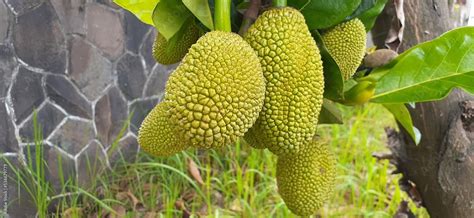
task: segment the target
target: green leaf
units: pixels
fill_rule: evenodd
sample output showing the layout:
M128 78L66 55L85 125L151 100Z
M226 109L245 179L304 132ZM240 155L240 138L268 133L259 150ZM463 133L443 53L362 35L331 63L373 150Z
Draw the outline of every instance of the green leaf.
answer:
M323 104L319 115L318 124L343 124L341 112L335 103L327 99L323 99Z
M184 23L192 14L181 1L171 0L160 0L156 6L153 12L153 22L155 26L162 35L168 40L176 33L177 33Z
M348 91L352 88L357 85L359 81L354 79L353 77L352 79L351 79L344 81L344 85L343 92L347 92Z
M155 7L160 0L114 0L114 3L131 12L132 13L139 19L144 23L151 25L153 25L152 15Z
M327 50L322 40L321 36L317 30L312 30L312 35L315 40L316 41L322 58L323 64L324 75L325 85L324 97L332 100L337 101L343 100L344 92L344 83L342 75L338 66Z
M300 10L304 16L310 30L317 29L327 28L335 25L345 20L345 18L353 13L357 8L361 2L361 0L288 0L288 5L295 8Z
M394 103L421 102L437 100L444 98L455 87L459 87L470 93L474 93L474 27L463 27L448 32L436 39L416 46L406 51L387 65L375 70L374 73L386 72L381 77L377 84L376 92L372 99L373 102L382 103Z
M383 10L388 0L375 0L377 1L375 5L371 9L366 11L357 17L364 23L364 27L365 26L367 32L371 30L374 25L376 20L379 15Z
M208 0L182 0L182 1L187 8L191 11L198 20L208 28L211 30L215 29L214 28L213 20L211 12L209 6Z
M415 143L417 145L418 145L421 139L421 135L419 131L416 127L413 126L413 124L410 113L404 104L382 104L386 109L390 111L394 117L402 126L409 134Z
M179 46L178 43L182 43L184 40L185 35L187 30L189 30L190 25L195 25L194 21L192 17L190 17L182 26L179 31L174 34L167 42L167 47L166 45L165 52L168 54L172 54L176 52L176 48Z
M345 20L349 20L359 16L360 15L373 7L374 7L375 4L377 0L362 0L360 4L356 10Z
M371 29L375 23L375 21L378 16L383 10L388 0L362 0L362 2L355 12L346 20L348 20L352 19L356 17L361 20L365 27L367 32Z
M382 77L387 73L391 70L390 69L386 69L382 70L382 68L377 69L379 70L375 70L371 72L370 73L369 75L362 77L356 79L359 81L366 81L366 80L370 81L375 82L379 81L381 77Z

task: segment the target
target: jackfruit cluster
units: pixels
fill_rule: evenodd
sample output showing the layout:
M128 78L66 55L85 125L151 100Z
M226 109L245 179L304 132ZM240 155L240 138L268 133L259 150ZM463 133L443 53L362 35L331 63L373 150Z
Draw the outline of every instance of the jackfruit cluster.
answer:
M176 124L172 123L169 114L170 104L167 102L162 102L155 107L145 118L140 127L138 137L138 142L142 150L155 156L169 156L186 149L188 145L183 139L182 132L178 129Z
M167 65L179 62L185 56L189 49L198 39L200 34L198 27L193 23L183 25L182 34L175 34L171 39L167 40L164 36L159 33L157 33L155 40L153 44L152 51L153 56L158 63L162 64Z
M205 34L191 47L179 66L171 75L166 86L166 92L165 99L171 103L170 112L171 118L185 133L185 138L193 147L208 148L216 148L234 142L246 132L255 123L263 104L265 92L265 82L259 60L253 49L237 34L219 31L213 31Z
M307 146L305 146L303 151L296 155L282 155L278 157L277 163L276 176L279 193L288 208L295 214L301 216L308 216L314 214L329 198L334 187L335 177L335 169L336 161L335 157L331 152L327 144L316 141L309 141Z
M234 33L218 31L211 31L198 39L186 38L180 45L187 48L171 48L176 42L166 46L162 38L157 38L153 51L155 57L161 64L182 61L168 79L164 101L155 107L145 119L140 128L138 139L141 149L158 156L172 155L189 147L204 148L217 148L233 142L243 136L248 143L256 148L267 148L278 156L277 169L277 181L279 192L289 209L295 214L305 216L315 213L328 198L333 187L335 174L335 159L326 144L313 140L323 100L324 83L322 63L318 48L309 31L303 15L296 9L285 7L271 9L263 13L249 29L243 38ZM178 57L159 59L173 53ZM329 35L328 45L333 41ZM164 46L160 47L158 40Z
M357 18L352 20L339 24L323 33L322 38L325 45L328 51L339 67L343 76L344 80L350 79L361 63L365 53L366 45L366 33L364 24Z
M264 12L248 30L244 38L257 53L261 63L266 82L265 101L259 117L255 124L244 137L248 143L254 147L261 148L265 147L277 155L291 153L297 153L301 150L304 143L312 138L316 130L316 126L323 99L324 83L322 63L318 48L309 31L302 14L296 9L286 7L272 9Z

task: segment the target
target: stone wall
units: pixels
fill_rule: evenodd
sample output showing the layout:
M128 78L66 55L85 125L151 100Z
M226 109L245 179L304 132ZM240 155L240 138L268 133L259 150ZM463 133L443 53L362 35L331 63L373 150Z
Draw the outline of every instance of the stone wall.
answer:
M105 160L102 167L111 167L119 156L117 152L122 152L124 157L133 159L138 149L136 138L138 128L144 117L163 96L165 82L175 66L163 66L155 63L151 55L151 46L156 33L153 28L142 23L133 15L121 9L109 0L0 0L0 154L7 155L8 159L20 167L27 147L33 145L33 112L37 110L37 119L42 129L43 145L43 155L50 168L46 175L56 189L60 189L55 166L60 158L66 176L78 178L80 183L85 185L92 175L87 169L87 160ZM24 200L19 203L12 203L8 211L12 217L22 217L27 212L35 212L27 204L32 203ZM12 202L17 196L16 185L9 185L9 196L0 194L0 202ZM122 136L117 139L122 128L130 116L130 126ZM111 145L118 139L117 149L111 150Z

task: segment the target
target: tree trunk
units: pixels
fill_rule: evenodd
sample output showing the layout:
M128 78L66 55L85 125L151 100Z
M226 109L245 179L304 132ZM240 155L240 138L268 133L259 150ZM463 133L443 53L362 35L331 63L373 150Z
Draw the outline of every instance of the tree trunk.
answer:
M387 130L389 147L393 155L392 163L396 165L397 171L404 175L399 184L412 187L406 189L413 198L420 198L421 204L425 207L432 217L474 217L474 96L459 90L454 90L447 98L441 101L422 103L417 103L415 108L409 108L414 124L420 131L422 135L420 144L416 146L407 133L400 126L401 132ZM404 3L405 25L403 40L400 45L400 52L422 42L432 39L453 28L452 21L450 17L451 0L394 0L389 2L383 13L379 18L374 29L374 42L380 47L384 46L389 24L394 18L393 6L395 2Z

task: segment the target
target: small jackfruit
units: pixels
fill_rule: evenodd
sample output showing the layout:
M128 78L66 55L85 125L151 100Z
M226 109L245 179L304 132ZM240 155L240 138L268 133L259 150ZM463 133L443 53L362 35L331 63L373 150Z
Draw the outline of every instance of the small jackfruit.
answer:
M171 39L167 40L164 36L159 33L157 33L152 49L153 56L158 63L162 64L167 65L179 62L185 56L192 44L194 44L198 39L200 34L197 26L193 23L185 23L181 31L185 31L179 34L175 34Z
M331 153L327 144L312 140L308 142L308 146L305 146L304 150L298 154L294 155L283 155L278 157L276 173L277 184L279 193L288 208L295 214L301 216L308 216L315 213L329 198L334 187L336 171L335 170L336 161L335 156Z
M339 67L343 76L344 80L348 80L354 74L361 63L365 53L366 45L366 33L364 24L357 18L352 20L339 24L323 33L322 38L325 45L328 51Z
M172 103L171 112L172 117L185 132L186 139L191 142L192 146L204 148L214 148L231 143L243 135L254 123L257 118L262 107L265 91L265 82L259 60L253 49L237 34L219 31L213 31L207 33L193 45L179 66L171 75L167 84L165 98Z
M147 115L139 129L138 140L141 149L150 154L157 156L169 156L186 149L188 145L185 140L183 140L182 132L178 129L176 124L171 122L170 116L168 113L170 104L167 102L160 103Z
M315 134L317 122L322 103L324 87L323 68L318 48L309 31L302 14L296 9L285 7L272 9L263 13L249 29L244 38L258 54L266 81L265 103L258 119L255 124L244 137L249 144L258 148L266 147L275 154L296 153L301 149L303 142L309 140Z
M342 103L353 106L356 105L361 105L368 102L373 95L374 96L376 83L371 81L360 81L360 82L350 89L344 93L344 100Z

